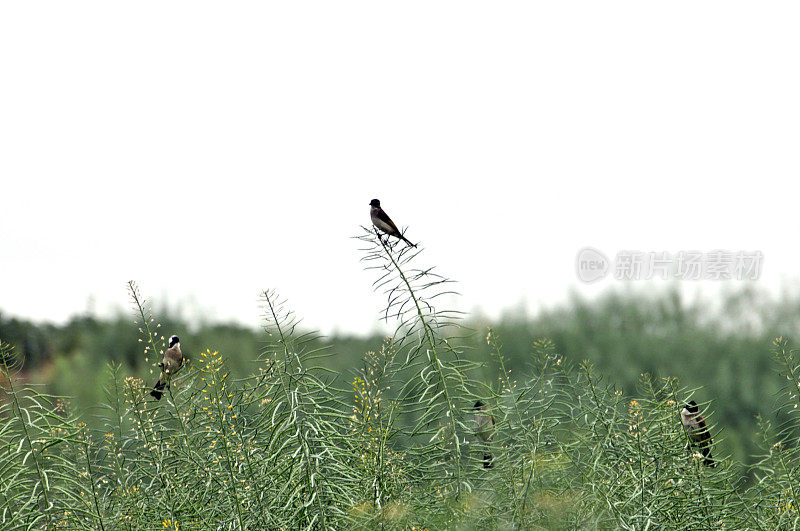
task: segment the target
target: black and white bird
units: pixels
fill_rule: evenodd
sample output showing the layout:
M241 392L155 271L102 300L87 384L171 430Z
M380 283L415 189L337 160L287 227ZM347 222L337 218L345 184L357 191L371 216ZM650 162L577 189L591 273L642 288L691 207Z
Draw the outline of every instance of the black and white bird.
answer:
M416 247L416 245L411 243L399 230L395 224L382 208L378 199L372 199L370 203L370 215L373 225L378 229L390 236L396 237L402 240L412 247Z
M683 426L686 430L690 441L690 446L696 446L700 451L703 456L703 465L710 467L716 466L711 454L711 449L713 442L707 425L699 410L699 405L693 400L684 406L680 413Z
M170 380L173 374L179 370L183 363L183 355L181 351L179 337L173 334L169 339L168 348L164 353L162 360L158 365L161 369L160 377L150 394L159 401L162 397L164 389L169 387Z
M475 424L475 433L477 438L485 444L490 443L495 431L495 420L482 401L478 400L473 407ZM494 466L492 454L484 449L483 462L483 468L491 468Z

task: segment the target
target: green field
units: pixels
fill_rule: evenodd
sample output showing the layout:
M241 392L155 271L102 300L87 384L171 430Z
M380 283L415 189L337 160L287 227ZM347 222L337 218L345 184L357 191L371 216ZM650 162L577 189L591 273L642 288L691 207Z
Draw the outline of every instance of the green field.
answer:
M800 320L800 303L790 297L775 301L753 289L730 294L721 301L687 303L674 291L646 295L612 293L591 302L574 297L569 304L532 317L512 312L496 323L484 323L439 306L451 288L449 279L436 275L422 256L400 246L390 248L365 232L365 280L386 296L382 315L397 331L390 337L322 337L299 324L288 303L272 291L264 292L264 331L233 325L196 326L154 311L135 285L131 283L132 312L111 321L79 316L62 326L35 324L0 315L4 388L0 426L0 522L7 529L498 529L791 528L797 524L800 479L795 412L800 401L800 360L786 339ZM713 426L715 469L703 466L680 424L679 409L693 397ZM178 332L187 361L160 403L149 397L165 337ZM477 399L486 403L495 419L495 431L488 444L476 439L473 406ZM491 453L493 468L484 468L484 453Z

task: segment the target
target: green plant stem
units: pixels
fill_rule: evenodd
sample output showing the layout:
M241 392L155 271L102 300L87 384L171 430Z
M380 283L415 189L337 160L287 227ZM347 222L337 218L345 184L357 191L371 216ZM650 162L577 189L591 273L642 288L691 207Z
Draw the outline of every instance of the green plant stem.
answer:
M449 421L453 441L456 452L456 494L460 497L462 486L462 454L455 422L456 415L458 411L451 397L451 393L446 381L446 377L442 372L443 366L439 360L433 331L425 317L413 288L403 271L395 259L390 250L380 237L376 228L375 233L384 251L402 280L415 306L416 312L424 331L425 338L430 347L429 356L433 369L439 377L447 404Z

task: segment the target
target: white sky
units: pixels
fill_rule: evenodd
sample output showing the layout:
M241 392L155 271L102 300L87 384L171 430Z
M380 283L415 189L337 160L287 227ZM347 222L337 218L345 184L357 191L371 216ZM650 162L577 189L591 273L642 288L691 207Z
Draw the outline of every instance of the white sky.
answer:
M797 278L800 121L800 4L793 2L373 2L58 2L1 2L0 7L0 309L9 315L61 321L84 308L92 295L100 313L127 307L126 280L138 279L145 294L182 307L187 315L258 324L258 291L277 287L310 327L365 333L373 330L383 298L371 292L372 275L362 272L354 236L368 220L368 201L375 196L411 239L425 244L424 262L461 281L461 309L481 308L491 316L524 300L532 310L564 301L571 286L589 295L622 283L609 279L591 286L579 285L573 265L577 251L588 244L612 256L619 250L761 250L765 259L761 284L773 290Z

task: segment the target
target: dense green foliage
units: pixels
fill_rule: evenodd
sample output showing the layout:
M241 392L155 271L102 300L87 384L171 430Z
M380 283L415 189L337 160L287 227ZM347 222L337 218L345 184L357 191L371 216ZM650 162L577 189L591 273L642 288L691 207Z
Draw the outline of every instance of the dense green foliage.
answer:
M265 335L232 326L208 327L180 336L189 359L160 403L148 396L164 335L186 328L184 323L157 320L132 283L135 323L78 318L62 328L2 320L3 399L0 408L0 520L5 528L134 529L420 528L753 528L772 529L796 525L800 500L794 413L800 403L800 360L785 339L767 341L770 332L795 323L793 311L752 310L753 293L736 294L712 319L697 306L686 308L674 294L655 299L610 296L593 305L575 299L571 309L548 312L534 319L508 319L492 329L475 332L463 327L458 315L436 306L450 281L419 265L418 251L390 246L366 231L364 262L377 276L376 289L387 295L383 317L398 327L390 339L323 338L299 329L296 318L274 292L264 292ZM690 396L703 403L704 412L714 425L716 468L703 467L696 449L690 449L677 412ZM476 439L473 404L480 398L497 420L491 442ZM690 386L705 385L699 392L682 388L674 375ZM756 328L742 326L753 315L761 316ZM486 452L493 454L493 468L483 468ZM25 382L37 379L48 382L43 390ZM770 344L777 363L769 361Z
M465 325L476 332L460 341L466 358L481 363L478 376L485 381L495 381L500 375L496 367L485 363L490 349L482 339L488 326L504 339L507 366L515 375L525 370L534 339L548 336L565 358L577 362L589 360L627 395L632 397L641 374L676 377L686 386L700 389L699 398L715 401L715 424L723 431L722 450L749 464L757 450L751 430L758 415L769 419L776 408L775 397L781 385L769 356L769 344L775 336L791 337L800 319L800 302L792 297L774 300L752 289L726 295L721 304L700 300L688 305L675 290L651 295L610 293L591 302L574 297L569 305L544 312L531 319L522 312L510 312L496 323L467 318ZM34 324L0 315L0 341L13 346L24 362L22 376L26 381L44 384L46 392L69 397L73 408L82 411L102 401L106 375L101 368L111 361L121 365L124 374L156 380L152 367L146 363L138 339L137 327L132 326L130 317L122 316L107 322L86 316L76 317L62 326ZM257 369L259 355L265 344L263 332L232 324L195 327L162 311L159 318L166 335L179 333L184 351L190 356L209 348L224 352L233 375L243 377ZM342 375L338 385L346 387L365 352L379 350L385 337L338 336L314 339L315 347L328 347L334 355L318 361L320 365ZM86 418L87 425L96 425L92 416Z

